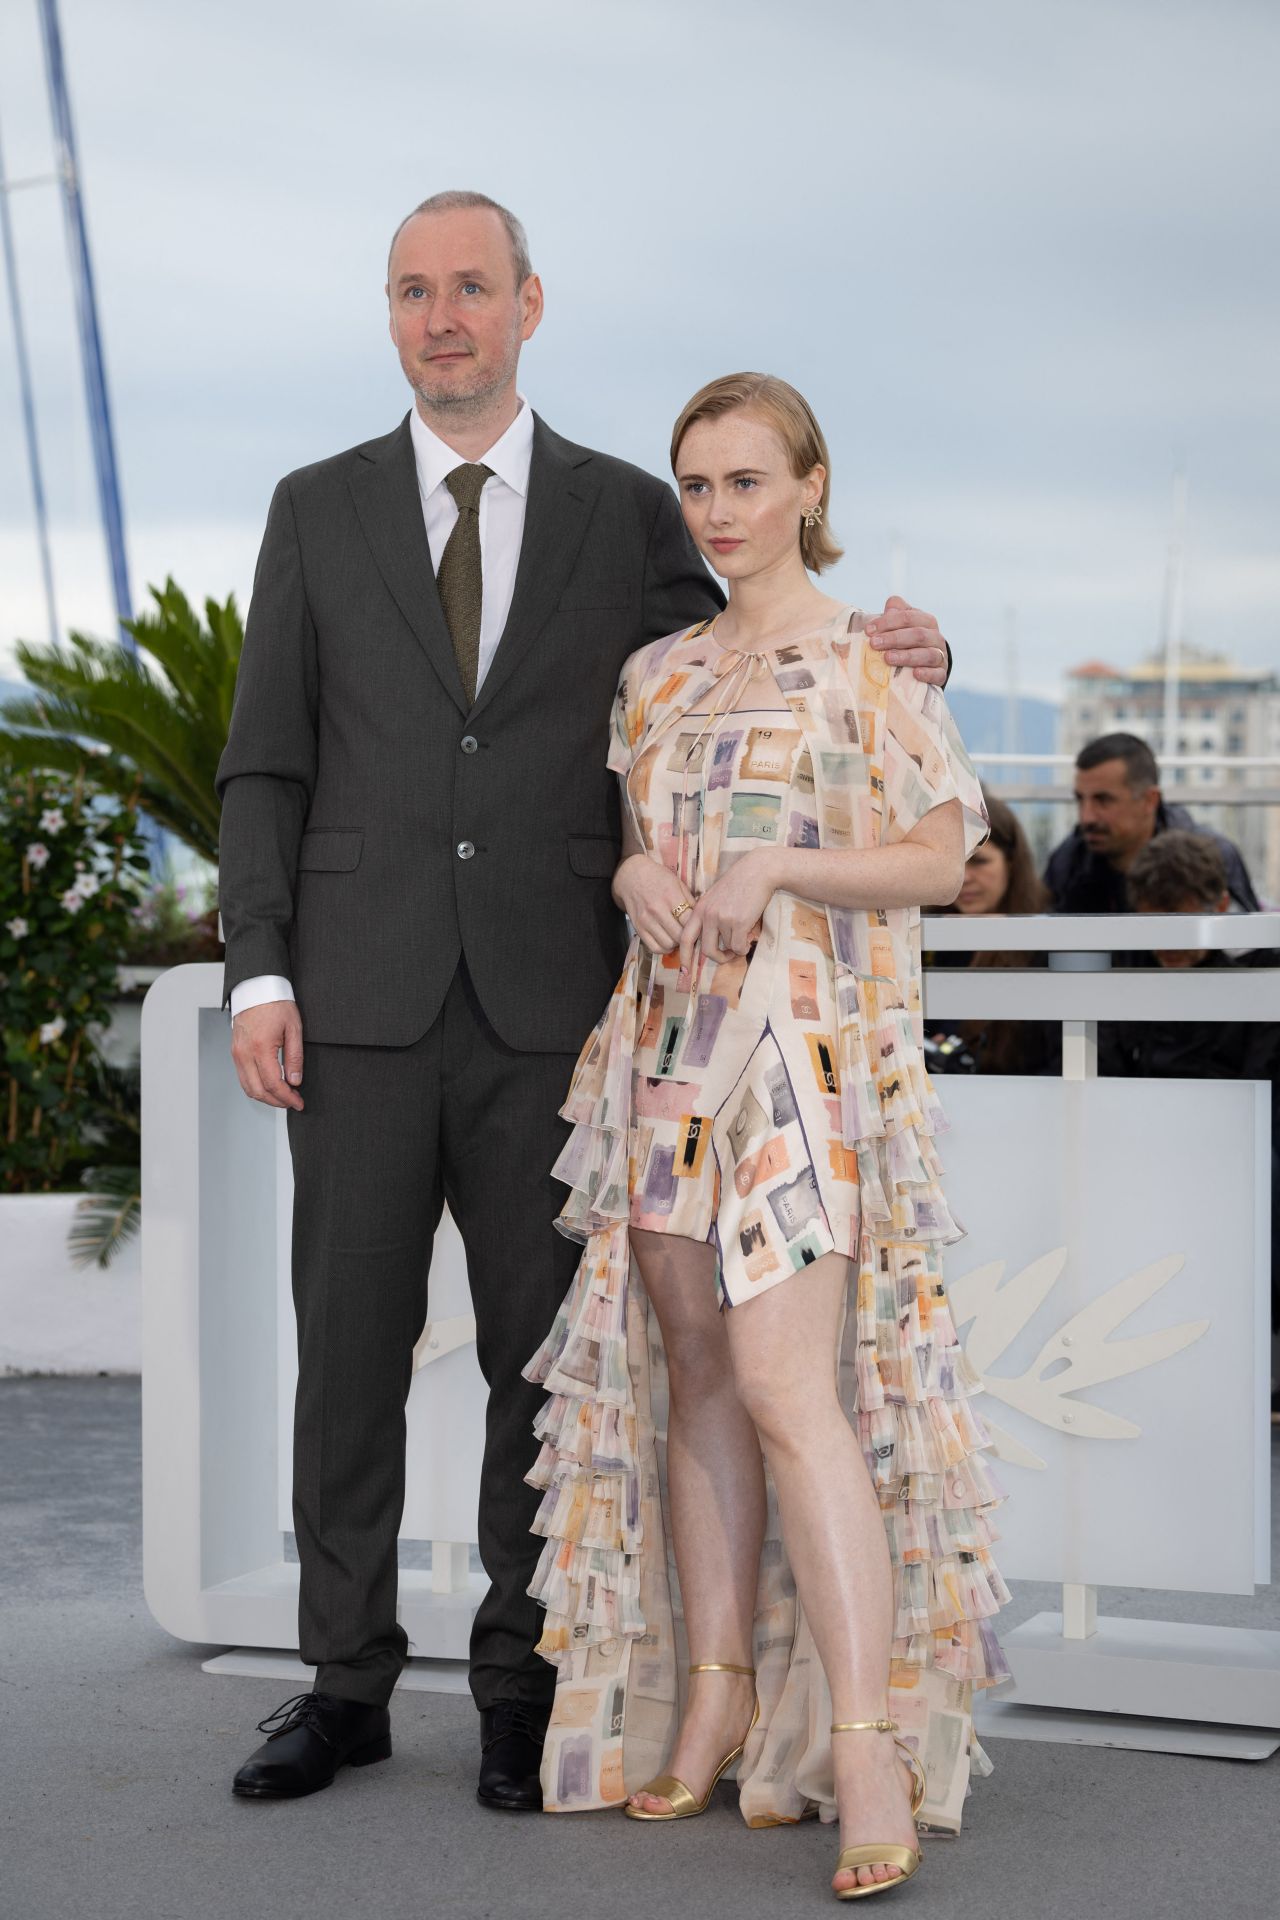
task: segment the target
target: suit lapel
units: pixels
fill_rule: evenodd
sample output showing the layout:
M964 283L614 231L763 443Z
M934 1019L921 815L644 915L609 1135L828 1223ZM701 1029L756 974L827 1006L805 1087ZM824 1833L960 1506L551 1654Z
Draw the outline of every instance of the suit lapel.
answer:
M349 482L353 501L369 547L391 594L454 703L464 715L467 708L452 643L439 598L425 529L408 416L390 436L358 448L358 462Z
M530 478L521 547L511 606L499 645L478 694L474 713L484 710L531 648L556 606L582 541L599 484L590 477L590 454L555 435L535 414Z

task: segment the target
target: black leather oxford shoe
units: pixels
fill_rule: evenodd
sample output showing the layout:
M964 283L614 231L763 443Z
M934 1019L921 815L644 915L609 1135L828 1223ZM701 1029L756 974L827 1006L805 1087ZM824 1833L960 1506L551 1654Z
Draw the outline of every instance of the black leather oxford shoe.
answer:
M481 1712L482 1756L476 1797L484 1805L507 1811L541 1811L543 1803L539 1774L550 1709L515 1701L503 1701Z
M365 1766L391 1757L390 1721L388 1708L346 1700L311 1691L293 1697L257 1726L269 1736L236 1773L232 1792L243 1797L298 1798L330 1785L341 1765Z

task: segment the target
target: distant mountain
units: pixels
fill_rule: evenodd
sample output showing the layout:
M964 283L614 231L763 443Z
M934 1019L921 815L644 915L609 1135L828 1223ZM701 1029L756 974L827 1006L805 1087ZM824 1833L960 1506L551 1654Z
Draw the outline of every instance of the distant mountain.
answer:
M964 742L971 753L1006 751L1006 698L1001 694L948 686L947 700ZM1017 700L1017 750L1042 754L1055 752L1059 708L1056 702L1024 695ZM1045 767L989 769L984 776L998 787L1002 781L1022 785L1053 785L1054 769Z

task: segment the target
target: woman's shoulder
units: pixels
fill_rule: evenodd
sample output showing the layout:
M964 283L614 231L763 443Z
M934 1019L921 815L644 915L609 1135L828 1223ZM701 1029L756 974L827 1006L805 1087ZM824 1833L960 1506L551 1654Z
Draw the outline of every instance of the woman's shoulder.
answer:
M707 619L647 642L628 656L623 668L623 678L638 686L666 669L675 661L684 664L696 657L702 658L706 651L699 643L710 633L713 622Z
M709 657L709 650L699 644L712 625L708 619L646 643L626 658L617 688L615 725L633 749L647 731L656 707L659 714L674 691L687 683L691 673L696 676L699 665Z

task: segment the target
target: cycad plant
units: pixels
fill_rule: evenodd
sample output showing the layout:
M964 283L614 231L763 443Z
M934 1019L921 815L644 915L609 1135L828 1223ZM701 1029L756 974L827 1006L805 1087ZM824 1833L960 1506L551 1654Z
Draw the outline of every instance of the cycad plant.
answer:
M207 861L217 862L219 807L214 787L215 770L227 735L244 627L232 594L221 604L211 598L205 601L203 622L171 577L162 589L150 588L156 610L127 623L139 652L74 632L60 645L17 642L14 654L33 692L7 701L0 710L0 764L15 772L74 771L84 765L86 744L97 749L92 767L93 783L104 791L137 800L143 812Z

